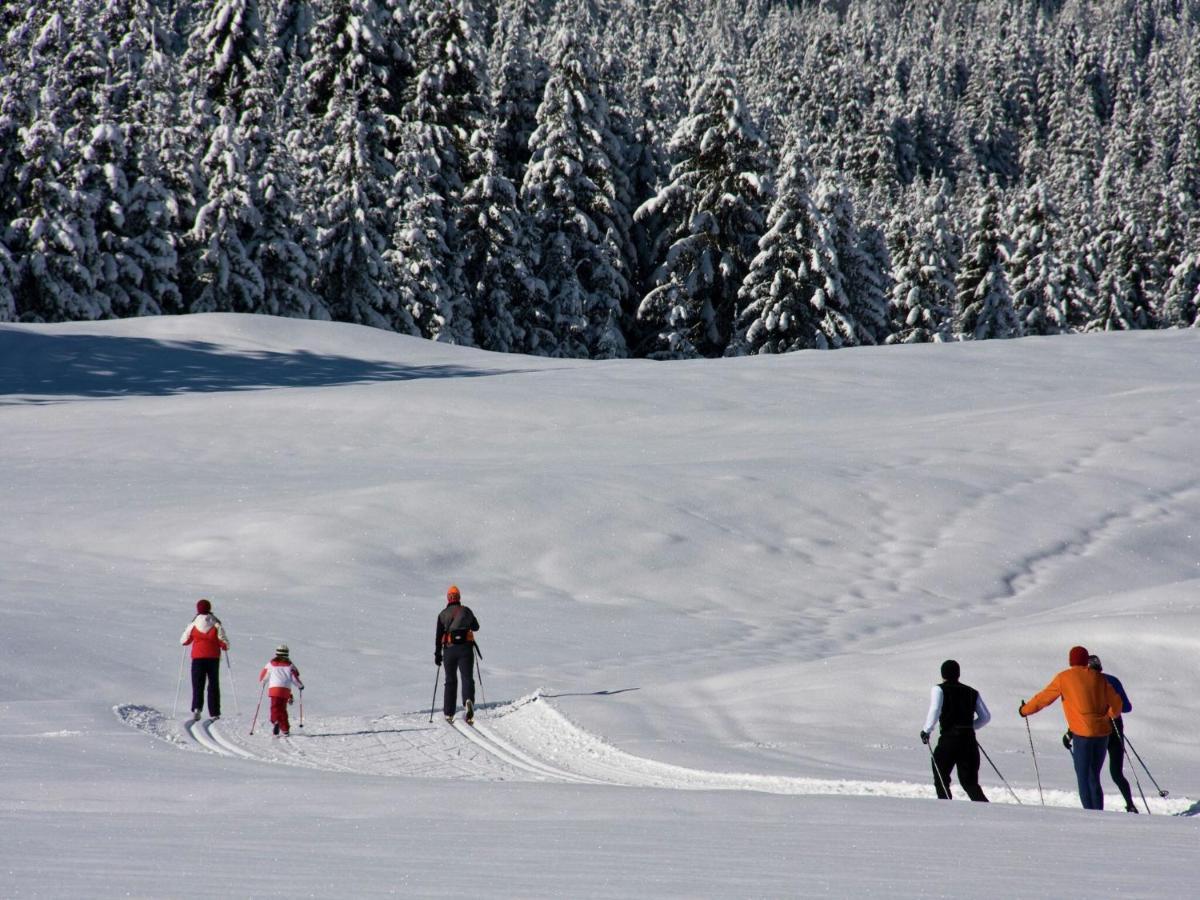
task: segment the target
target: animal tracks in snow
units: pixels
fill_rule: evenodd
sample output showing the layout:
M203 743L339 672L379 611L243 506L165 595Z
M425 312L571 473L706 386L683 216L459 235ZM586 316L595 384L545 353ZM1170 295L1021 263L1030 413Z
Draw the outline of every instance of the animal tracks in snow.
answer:
M239 717L177 722L150 707L130 705L115 706L114 712L123 723L188 751L205 752L233 759L361 775L487 781L539 781L677 790L730 790L792 795L844 795L929 799L934 793L929 785L898 781L867 781L708 771L665 763L627 753L574 725L538 694L478 711L474 727L459 720L448 726L439 717L431 723L426 712L367 718L312 719L303 732L294 725L291 737L274 738L269 725L250 736L248 724ZM1178 815L1191 811L1194 803L1186 798L1151 799L1153 813ZM1079 802L1073 792L1045 791L1046 805L1076 808ZM1024 805L1039 804L1037 790L1017 789L1016 794ZM1013 795L993 785L989 793L994 802L1015 803Z

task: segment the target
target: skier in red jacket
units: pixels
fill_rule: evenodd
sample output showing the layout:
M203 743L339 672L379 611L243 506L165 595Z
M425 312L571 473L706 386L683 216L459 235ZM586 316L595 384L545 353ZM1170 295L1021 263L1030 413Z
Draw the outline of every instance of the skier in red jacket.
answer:
M290 724L288 714L288 705L294 701L291 688L294 684L301 692L305 688L300 679L298 670L290 660L290 652L287 644L281 644L276 648L274 658L261 670L259 680L261 684L266 679L270 701L270 719L274 726L272 731L276 735L290 733Z
M197 615L184 631L180 641L181 645L192 645L191 656L192 697L191 708L193 720L199 720L203 708L206 683L208 710L211 717L217 719L221 716L219 674L219 664L222 651L229 648L228 639L222 624L212 613L210 600L202 599L196 603Z

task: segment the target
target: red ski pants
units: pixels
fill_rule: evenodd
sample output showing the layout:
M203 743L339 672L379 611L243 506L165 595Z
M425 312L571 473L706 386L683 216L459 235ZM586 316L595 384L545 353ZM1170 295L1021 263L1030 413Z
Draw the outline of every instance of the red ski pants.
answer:
M288 715L289 696L272 696L270 699L270 718L271 722L279 726L281 733L287 733L291 730Z

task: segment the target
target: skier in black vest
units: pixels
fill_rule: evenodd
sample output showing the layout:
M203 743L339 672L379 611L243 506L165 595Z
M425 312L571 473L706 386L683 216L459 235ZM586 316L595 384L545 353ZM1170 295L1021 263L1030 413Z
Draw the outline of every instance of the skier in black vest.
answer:
M960 668L956 660L946 660L941 667L942 684L932 687L931 701L924 728L920 734L921 741L928 746L934 722L940 724L940 736L933 754L933 771L938 799L950 799L950 774L957 766L959 783L973 801L988 802L979 784L980 752L974 732L990 722L991 716L978 691L959 682Z
M463 703L467 724L473 723L474 713L474 681L473 676L475 647L474 634L480 627L477 619L469 607L461 604L461 595L457 586L452 585L447 592L447 605L438 616L435 640L435 664L445 666L444 714L448 722L452 722L455 714L459 679L461 674Z

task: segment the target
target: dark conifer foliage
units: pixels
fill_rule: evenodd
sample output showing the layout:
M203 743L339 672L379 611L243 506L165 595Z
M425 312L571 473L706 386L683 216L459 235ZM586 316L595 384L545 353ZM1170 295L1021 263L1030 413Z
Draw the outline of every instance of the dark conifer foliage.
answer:
M672 358L1126 329L1195 327L1200 281L1200 0L973 0L966 2L723 0L8 0L0 5L0 320L49 321L223 310L351 321L494 350L596 358L632 355Z

